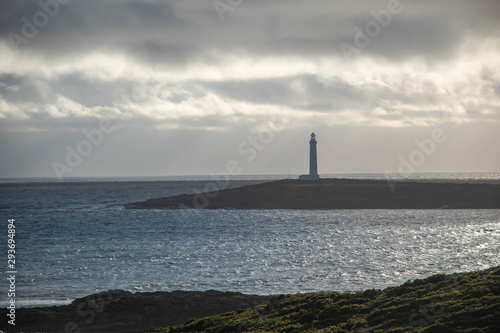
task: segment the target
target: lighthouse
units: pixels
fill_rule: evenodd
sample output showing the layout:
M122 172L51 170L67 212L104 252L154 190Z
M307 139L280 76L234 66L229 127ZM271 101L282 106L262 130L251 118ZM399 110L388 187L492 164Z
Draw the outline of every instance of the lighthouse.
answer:
M314 133L311 133L311 138L309 142L310 146L309 167L309 174L307 175L303 175L299 176L300 181L301 180L319 180L319 176L317 170L317 144L316 137Z

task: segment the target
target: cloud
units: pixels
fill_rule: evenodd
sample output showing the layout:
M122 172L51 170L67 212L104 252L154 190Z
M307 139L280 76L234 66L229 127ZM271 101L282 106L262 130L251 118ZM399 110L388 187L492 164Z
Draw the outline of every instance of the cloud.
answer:
M257 57L265 55L286 56L294 55L308 58L312 56L341 56L342 52L338 46L341 41L352 43L355 36L354 26L364 29L367 23L374 20L372 12L387 11L389 1L346 2L342 1L315 1L306 3L299 1L247 1L231 12L226 13L227 20L220 22L211 2L179 1L91 1L73 1L66 5L60 5L58 12L24 48L53 58L71 56L91 50L124 53L137 57L140 61L181 65L194 61L215 62L218 54L243 52ZM392 15L389 23L363 52L394 60L402 60L420 53L430 59L454 56L467 35L496 37L494 33L500 26L494 14L500 10L497 0L474 2L463 1L443 1L436 5L433 1L401 2L400 13ZM37 1L12 1L0 26L1 31L19 33L23 25L22 16L32 20L33 15L41 10Z
M396 141L399 128L424 130L430 127L459 123L491 130L500 120L499 20L500 2L493 0L475 1L401 1L397 11L384 18L392 1L338 1L260 0L244 1L220 18L211 1L177 0L102 0L74 1L52 8L44 24L39 24L29 37L22 30L44 17L43 4L55 4L55 0L37 1L3 1L0 7L0 133L16 134L31 133L30 138L42 133L72 133L94 127L101 119L110 119L129 129L140 128L146 142L163 137L158 133L187 131L203 141L210 135L227 135L235 139L242 133L256 133L278 118L284 123L279 132L311 131L317 128L361 127L379 135L378 129L391 129ZM370 40L364 45L355 42L360 30ZM18 47L11 45L13 34L25 40ZM340 43L350 44L352 53L346 57Z
M271 117L283 112L302 121L304 117L316 118L318 122L331 121L366 123L376 126L387 125L387 120L392 120L391 126L427 126L457 118L463 121L486 120L497 121L499 98L497 92L499 67L481 67L476 71L463 72L451 78L443 72L421 72L408 65L398 70L396 66L372 69L368 72L363 71L369 63L357 71L342 72L330 76L325 74L308 74L252 79L205 80L167 81L161 77L122 77L112 80L89 76L80 72L51 77L0 75L0 97L11 111L3 110L4 118L29 119L40 122L39 127L51 126L46 121L62 118L80 119L105 117L127 120L148 118L168 122L168 127L185 125L184 119L212 117L222 117L226 122L225 126L231 126L235 118L245 117L249 119L264 112ZM461 68L462 64L454 64L455 68Z

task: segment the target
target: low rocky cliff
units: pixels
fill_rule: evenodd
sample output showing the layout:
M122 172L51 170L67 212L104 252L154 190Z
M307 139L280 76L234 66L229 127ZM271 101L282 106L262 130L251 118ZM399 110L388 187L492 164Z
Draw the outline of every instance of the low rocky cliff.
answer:
M272 182L192 195L181 195L165 198L157 198L127 205L127 208L140 209L160 209L197 208L218 209L222 208L239 209L422 209L445 208L468 209L500 209L500 185L482 184L405 182L395 182L376 180L338 179L323 179L318 181L280 180Z
M9 332L25 332L104 333L122 333L143 332L154 327L166 327L183 323L192 318L199 318L268 303L270 298L265 296L247 295L234 292L207 291L203 292L191 291L156 292L146 293L132 293L120 290L113 290L77 299L67 306L16 309L15 327L6 323L6 309L0 309L0 315L3 319L0 324L0 329Z

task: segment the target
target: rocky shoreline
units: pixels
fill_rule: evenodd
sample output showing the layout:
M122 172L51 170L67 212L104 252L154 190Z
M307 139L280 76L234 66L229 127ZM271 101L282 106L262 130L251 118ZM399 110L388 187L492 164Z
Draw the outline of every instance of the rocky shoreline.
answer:
M14 331L3 319L0 323L0 330L8 332L98 333L189 332L232 332L255 331L278 332L321 332L325 331L340 332L361 331L368 332L497 332L500 325L500 265L483 271L449 274L437 274L424 279L409 281L399 286L384 289L342 293L331 291L298 294L267 296L247 295L235 292L205 291L187 291L132 293L120 290L107 291L77 299L69 305L37 308L21 308L16 310L16 324ZM7 309L0 309L0 316L6 318Z
M133 293L121 290L112 290L76 299L70 305L33 308L22 308L16 309L16 323L15 327L8 325L4 318L8 318L6 309L0 309L1 318L0 329L7 332L14 332L95 333L129 333L144 332L154 327L167 327L181 324L190 319L204 317L254 306L268 304L270 297L266 296L248 295L235 292L224 292L212 290L203 292L197 291L185 291Z
M186 194L163 198L151 199L126 205L130 209L172 209L195 208L218 209L431 209L442 208L465 209L500 209L500 185L484 184L404 182L394 182L379 180L338 179L323 179L316 181L282 180L265 183L198 194Z

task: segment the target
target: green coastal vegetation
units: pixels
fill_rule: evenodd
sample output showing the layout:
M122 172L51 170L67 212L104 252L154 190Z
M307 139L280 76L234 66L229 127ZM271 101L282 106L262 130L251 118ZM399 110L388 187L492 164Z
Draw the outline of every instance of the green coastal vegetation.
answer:
M491 332L500 332L500 266L483 271L451 274L439 274L423 279L409 281L398 287L392 287L382 290L370 290L344 293L332 292L320 292L288 295L272 296L268 305L262 305L199 319L192 319L181 325L165 328L154 328L150 332L211 332L215 333L230 332L390 332L468 332L472 333Z

